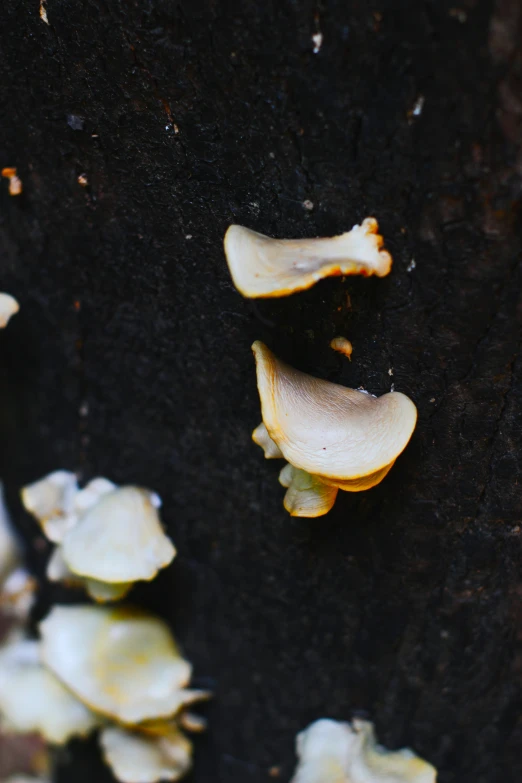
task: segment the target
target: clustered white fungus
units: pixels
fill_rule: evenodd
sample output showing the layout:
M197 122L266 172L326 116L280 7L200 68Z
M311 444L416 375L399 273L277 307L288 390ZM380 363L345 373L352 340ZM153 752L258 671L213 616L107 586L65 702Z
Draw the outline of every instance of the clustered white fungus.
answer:
M40 639L28 639L24 629L30 607L24 589L32 600L34 585L29 593L23 582L18 547L3 503L0 507L0 598L0 611L7 597L18 622L0 648L0 718L4 727L11 733L37 732L49 745L62 745L73 737L84 737L97 729L104 759L120 783L156 783L161 780L180 780L192 767L192 744L182 731L202 731L206 725L203 718L190 712L190 705L210 698L210 692L188 687L193 667L183 658L169 628L160 619L132 607L55 606L40 625ZM85 587L97 601L115 600L127 592L136 580L150 579L175 556L175 548L163 532L157 510L161 502L154 493L135 487L118 487L106 479L95 479L80 491L74 473L58 471L22 489L24 507L35 516L47 538L57 545L48 564L49 577Z
M23 488L21 495L24 506L38 521L46 537L57 545L48 563L47 577L52 581L62 581L73 586L84 586L90 596L99 602L119 600L126 595L136 581L153 579L160 569L168 565L175 558L176 550L164 532L157 512L161 502L156 494L141 488L130 486L119 487L103 477L91 480L83 490L79 488L75 474L65 471L56 471Z
M161 780L178 780L192 767L192 745L181 729L200 731L205 725L203 719L191 715L188 709L192 704L210 698L210 692L188 688L192 667L182 656L169 628L159 619L145 612L126 606L115 608L85 605L81 606L55 606L39 626L40 640L29 640L19 632L9 638L0 651L0 716L10 730L21 733L37 732L52 745L62 745L72 737L83 737L98 729L100 745L105 759L118 780L124 783L156 783Z

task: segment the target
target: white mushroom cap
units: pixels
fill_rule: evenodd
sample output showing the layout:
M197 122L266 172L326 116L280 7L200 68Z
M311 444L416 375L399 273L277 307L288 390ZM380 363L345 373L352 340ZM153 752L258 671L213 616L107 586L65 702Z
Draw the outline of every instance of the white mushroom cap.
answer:
M78 519L74 511L74 498L79 491L76 475L68 471L60 470L51 473L47 476L23 488L21 492L21 498L24 506L39 522L47 538L51 541L57 543L61 542L66 531L75 525Z
M339 488L326 485L318 478L287 463L280 473L279 478L281 485L288 488L284 501L285 508L292 516L312 518L326 514L334 505Z
M313 377L292 368L280 360L262 343L258 341L252 345L256 360L258 389L261 401L263 421L270 437L277 445L289 463L324 480L335 480L335 484L346 490L350 487L341 483L375 474L391 465L406 446L412 435L417 419L416 407L409 398L398 392L385 394L380 398Z
M49 743L62 744L74 736L85 736L100 723L100 719L68 690L64 686L53 674L40 663L39 642L24 640L18 640L5 646L0 652L0 714L8 727L12 730L21 733L39 732Z
M55 606L40 626L42 641L42 654L45 664L83 701L97 711L123 723L132 724L152 719L171 716L188 703L202 697L200 691L182 690L190 680L191 666L182 657L168 628L161 620L138 611L89 606Z
M46 572L47 578L51 581L56 582L60 581L71 587L84 587L90 596L96 601L100 603L115 601L119 600L126 596L133 586L132 582L116 583L110 584L93 579L82 577L72 572L65 561L63 555L63 547L57 544L48 562Z
M4 293L0 293L0 328L4 328L7 324L11 317L19 311L19 304L15 298L8 294Z
M102 730L99 739L105 761L111 769L116 779L122 783L157 783L162 780L176 781L182 778L192 767L192 744L177 727L172 727L168 734L158 736L144 735L111 726Z
M374 218L366 218L361 225L354 226L352 230L336 237L287 240L274 239L238 225L231 225L226 233L224 241L225 253L234 284L243 296L251 298L285 296L310 287L323 278L334 275L346 275L353 274L385 276L390 272L392 261L390 254L382 249L383 241L378 233L378 224Z
M73 573L107 583L121 583L152 579L160 569L169 564L177 553L173 545L163 531L157 510L157 496L145 490L134 487L122 487L106 494L83 514L77 524L66 533L63 540L63 559Z
M388 751L376 744L373 727L370 722L355 719L352 724L323 719L315 722L297 736L296 749L299 762L292 783L436 783L436 768L418 757L410 750Z

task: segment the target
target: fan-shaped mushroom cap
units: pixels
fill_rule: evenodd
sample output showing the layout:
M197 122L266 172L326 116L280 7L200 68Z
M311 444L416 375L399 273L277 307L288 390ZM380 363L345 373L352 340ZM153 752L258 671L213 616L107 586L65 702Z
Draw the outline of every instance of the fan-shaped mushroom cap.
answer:
M4 293L0 293L0 328L4 328L8 323L11 317L19 311L19 304L15 298L8 294Z
M355 274L385 276L390 272L392 261L390 254L382 249L383 239L378 233L378 224L374 218L366 218L361 225L354 226L352 230L336 237L285 240L274 239L239 225L231 225L227 230L224 241L225 253L234 284L243 296L251 298L262 297L282 297L310 287L323 278L330 276Z
M373 727L370 722L355 719L352 725L323 719L312 724L297 736L296 747L299 762L292 783L436 783L436 769L428 763L418 757L409 749L391 752L376 744Z
M106 494L82 516L76 525L65 534L63 541L63 559L73 573L107 583L121 583L152 579L160 569L169 564L177 553L173 545L163 531L157 510L158 499L156 495L136 487L122 487Z
M117 780L123 783L157 783L162 780L176 781L182 778L192 767L192 744L177 727L172 727L168 733L159 736L143 735L112 726L102 730L99 738L104 758Z
M369 476L389 467L406 446L414 430L417 414L415 406L409 398L398 392L388 393L379 398L326 381L315 378L292 368L280 360L261 342L257 341L252 345L256 360L258 389L261 401L263 421L270 437L277 445L286 459L294 466L325 479L335 480L336 485L349 490L340 483Z
M83 701L97 711L123 723L134 724L139 722L173 715L185 705L202 697L200 691L183 689L190 679L191 666L181 655L168 627L158 618L127 608L119 609L90 606L56 606L40 625L43 660L59 679Z
M62 744L74 736L85 736L101 723L100 718L75 697L53 674L40 663L39 646L38 642L26 640L18 640L5 646L0 652L0 713L11 730L21 733L39 732L50 743Z
M57 544L48 562L46 573L48 580L55 582L62 582L70 587L84 588L93 599L99 603L110 602L120 600L127 595L133 586L133 582L115 583L111 584L80 576L72 572L67 565L63 557L63 547Z
M287 463L280 473L279 480L282 486L289 488L284 499L284 507L292 516L312 518L326 514L334 505L339 488L326 485L316 477Z

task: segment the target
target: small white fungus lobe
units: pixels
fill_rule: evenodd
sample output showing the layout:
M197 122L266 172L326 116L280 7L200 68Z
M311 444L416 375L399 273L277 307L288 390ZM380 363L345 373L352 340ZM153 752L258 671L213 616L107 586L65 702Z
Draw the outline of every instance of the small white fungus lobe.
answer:
M435 783L437 771L434 767L417 756L410 750L389 751L377 744L372 723L361 720L355 720L350 724L325 719L321 719L312 724L297 736L296 745L298 764L291 783Z

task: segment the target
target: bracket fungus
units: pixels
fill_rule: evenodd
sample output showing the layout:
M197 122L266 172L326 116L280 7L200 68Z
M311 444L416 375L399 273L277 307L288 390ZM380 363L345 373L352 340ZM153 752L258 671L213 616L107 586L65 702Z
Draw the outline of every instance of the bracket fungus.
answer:
M376 743L373 724L369 722L355 719L352 724L322 719L313 723L296 737L296 751L299 761L291 783L435 783L437 772L433 766L417 756L410 750L388 751Z
M130 590L134 582L152 580L160 569L168 565L176 555L175 547L163 531L158 512L161 501L156 494L144 489L132 486L119 487L105 478L96 478L80 491L75 475L66 471L58 471L22 489L22 500L26 509L35 516L47 537L58 545L48 563L48 578L53 581L63 581L73 586L84 586L92 597L99 602L118 600Z
M172 718L192 703L211 697L208 692L186 688L191 676L191 665L182 656L168 627L159 619L130 608L113 609L93 606L55 606L40 625L43 661L60 680L80 699L92 709L120 723L130 725L161 718Z
M390 392L378 398L363 391L355 390L312 377L291 367L277 358L262 342L256 341L252 346L256 361L258 390L261 402L263 423L253 433L253 440L264 448L266 458L284 457L290 465L280 473L280 481L286 488L285 507L293 516L316 517L327 513L333 505L339 489L352 492L366 490L382 481L408 443L416 425L417 413L415 405L407 396L398 392Z
M140 733L115 726L104 728L100 734L100 743L104 759L116 778L123 783L158 783L163 780L176 781L182 778L192 767L192 742L173 724L168 730L157 735Z
M101 719L79 700L59 681L51 671L43 666L40 660L40 646L38 642L25 639L16 638L8 643L0 650L0 714L5 725L12 731L20 733L38 732L46 741L55 744L63 744L74 736L86 736L101 723Z
M355 225L352 230L331 238L274 239L239 225L230 225L224 239L225 255L234 284L241 294L247 298L282 297L310 287L325 277L356 274L383 277L391 271L392 257L383 249L383 239L378 233L378 224L375 218L366 218L361 225Z

